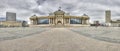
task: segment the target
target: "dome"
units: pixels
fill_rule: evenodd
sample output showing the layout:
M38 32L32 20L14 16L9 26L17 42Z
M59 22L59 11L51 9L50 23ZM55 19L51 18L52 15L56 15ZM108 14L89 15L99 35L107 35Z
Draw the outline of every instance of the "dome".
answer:
M38 17L35 15L34 15L30 17L30 19L34 19Z
M55 11L54 14L58 15L62 15L66 13L65 12L61 10L57 10L59 11Z
M65 12L61 10L61 8L58 9L58 10L53 13L56 15L61 15L65 14Z
M37 17L35 14L31 17Z
M89 15L83 14L83 16L87 16Z
M83 14L82 17L84 18L89 19L89 16L85 14Z

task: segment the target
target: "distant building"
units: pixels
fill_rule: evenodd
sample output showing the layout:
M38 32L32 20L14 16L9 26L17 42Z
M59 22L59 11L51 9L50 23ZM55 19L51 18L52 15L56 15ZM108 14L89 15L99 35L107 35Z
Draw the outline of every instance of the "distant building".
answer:
M4 21L0 21L0 27L23 27L27 26L27 22L25 21L17 21L16 18L16 13L8 12L6 12L6 20Z
M100 24L99 21L94 21L94 24Z
M110 10L106 10L105 13L105 18L106 16L105 21L107 23L111 23L111 11Z
M91 26L100 26L100 25L99 21L94 21L92 25L91 23Z
M16 13L8 12L6 12L6 21L16 21Z
M2 21L6 21L6 18L4 17L0 17L0 23Z
M105 20L106 26L111 26L116 27L120 27L120 20L112 21L111 18L111 11L110 10L106 10L105 13Z
M4 27L22 27L22 22L14 21L2 21L1 23L0 21L1 24L0 25Z
M49 14L49 16L38 16L34 15L30 17L31 25L32 26L42 26L40 25L49 26L90 26L89 22L89 18L90 19L88 15L84 14L81 16L73 16L68 13L67 13L62 10L61 9L60 7L58 10L54 12Z
M111 26L118 27L120 27L120 20L115 20L117 21L111 21Z

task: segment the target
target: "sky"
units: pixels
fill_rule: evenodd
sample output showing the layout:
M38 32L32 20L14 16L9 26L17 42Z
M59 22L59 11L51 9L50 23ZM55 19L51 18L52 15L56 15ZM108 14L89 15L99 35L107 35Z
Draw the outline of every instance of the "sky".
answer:
M112 16L112 20L115 20L120 19L120 0L0 0L0 17L6 17L6 12L15 12L17 15L17 19L21 20L25 20L29 22L30 22L29 18L33 15L36 14L38 16L48 16L48 14L57 10L58 10L59 7L61 7L61 9L67 13L70 13L70 15L80 16L84 14L87 14L90 18L90 22L92 23L94 21L98 20L103 23L104 21L105 23L105 10L111 10Z

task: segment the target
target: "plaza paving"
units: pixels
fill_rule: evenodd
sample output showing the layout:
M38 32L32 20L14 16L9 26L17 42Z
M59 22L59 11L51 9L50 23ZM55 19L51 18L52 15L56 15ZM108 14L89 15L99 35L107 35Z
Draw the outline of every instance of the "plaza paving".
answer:
M120 51L120 28L116 27L97 27L99 28L91 27L80 27L72 28L74 27L70 28L49 28L33 27L35 28L32 27L28 28L0 28L0 51Z
M71 30L85 36L90 37L95 39L109 42L114 43L120 43L120 28L116 27L97 27L99 28L93 27L88 27L90 28L86 27L82 27L80 28L70 28Z
M38 27L34 28L35 27L31 28L24 27L20 27L18 28L0 28L0 41L9 40L20 38L32 35L35 35L40 33L48 29L51 29L49 28L42 28Z

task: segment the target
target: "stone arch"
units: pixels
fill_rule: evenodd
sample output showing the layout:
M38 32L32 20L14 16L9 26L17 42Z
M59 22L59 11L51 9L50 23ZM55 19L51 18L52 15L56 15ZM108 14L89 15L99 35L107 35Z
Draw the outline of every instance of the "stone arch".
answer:
M57 24L60 24L58 23L62 24L62 22L61 21L57 21Z

